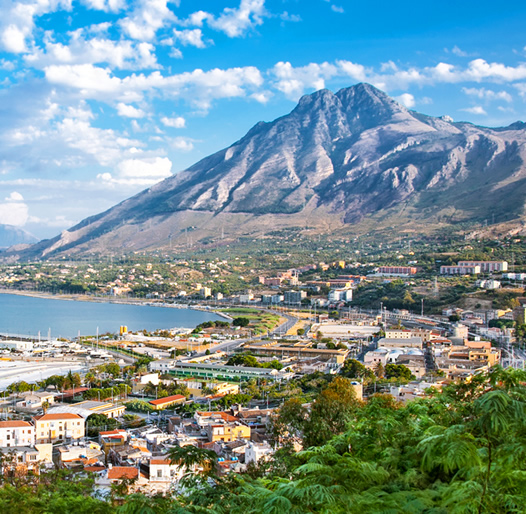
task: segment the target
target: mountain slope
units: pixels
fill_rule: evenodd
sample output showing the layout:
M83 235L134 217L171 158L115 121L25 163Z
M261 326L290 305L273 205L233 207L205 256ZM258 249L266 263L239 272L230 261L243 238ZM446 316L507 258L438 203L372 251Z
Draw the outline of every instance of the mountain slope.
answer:
M42 242L32 247L33 256L47 256L62 252L73 253L89 251L103 252L150 249L211 237L221 231L229 235L260 233L282 226L309 228L313 230L332 230L353 227L356 223L381 217L382 213L406 212L405 221L413 219L424 225L446 219L450 222L479 221L492 216L501 221L523 217L526 188L525 146L526 131L522 122L497 130L428 116L410 111L371 85L359 84L333 93L325 89L303 97L291 113L269 123L259 122L239 141L99 215L89 218L53 240ZM386 220L395 226L401 220Z

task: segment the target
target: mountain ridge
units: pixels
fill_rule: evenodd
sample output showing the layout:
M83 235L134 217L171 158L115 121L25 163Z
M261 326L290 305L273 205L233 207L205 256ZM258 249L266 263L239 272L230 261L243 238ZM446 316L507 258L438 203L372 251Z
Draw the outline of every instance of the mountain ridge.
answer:
M190 227L196 239L209 238L220 229L230 236L264 232L271 225L299 227L303 230L327 230L328 226L351 230L362 222L402 208L424 227L442 223L477 222L491 214L501 222L523 218L526 187L526 124L520 122L494 129L453 121L446 117L436 118L410 110L370 84L358 84L334 93L326 89L302 97L290 113L270 122L258 122L241 139L104 212L88 218L55 238L32 246L27 255L39 257L69 253L149 250L183 242Z

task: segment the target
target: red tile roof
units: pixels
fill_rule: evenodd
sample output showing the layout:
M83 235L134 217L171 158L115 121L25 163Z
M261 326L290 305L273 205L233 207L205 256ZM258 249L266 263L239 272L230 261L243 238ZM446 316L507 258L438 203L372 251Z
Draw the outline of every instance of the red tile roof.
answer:
M170 465L171 463L170 459L168 458L153 458L150 460L150 464L157 465Z
M153 405L161 405L167 403L175 402L179 401L186 400L186 397L182 395L172 395L174 396L169 396L167 397L154 400L151 400L149 403Z
M26 427L30 427L34 426L25 421L19 420L10 420L6 421L1 421L0 424L0 428L15 428L20 427L18 428Z
M70 413L49 413L42 415L34 416L33 419L46 421L50 420L77 419L83 419L81 415Z
M125 479L134 479L138 478L138 468L132 467L117 466L108 470L108 479L112 480Z

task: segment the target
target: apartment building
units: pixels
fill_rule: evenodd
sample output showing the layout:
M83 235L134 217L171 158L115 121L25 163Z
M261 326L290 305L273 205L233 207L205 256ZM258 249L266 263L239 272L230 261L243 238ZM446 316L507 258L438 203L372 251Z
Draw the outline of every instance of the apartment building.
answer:
M37 443L50 443L61 440L78 439L85 436L85 421L83 417L77 414L69 413L49 413L42 415L32 417L35 425L35 439Z
M468 267L479 266L482 273L483 272L502 272L508 270L508 265L507 261L459 261L457 266L464 267Z
M35 435L34 426L28 422L19 420L0 421L0 448L6 448L18 446L31 446L35 444Z

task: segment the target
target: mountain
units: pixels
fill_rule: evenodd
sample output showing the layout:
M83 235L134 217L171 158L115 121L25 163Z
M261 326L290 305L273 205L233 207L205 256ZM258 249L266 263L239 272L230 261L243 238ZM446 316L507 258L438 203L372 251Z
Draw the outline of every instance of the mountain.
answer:
M0 225L0 248L7 248L16 245L28 244L37 242L37 238L25 231L10 225Z
M453 223L481 223L485 220L500 222L523 218L526 194L525 125L519 122L507 127L494 129L454 122L448 117L437 118L411 111L369 84L359 84L333 93L325 89L303 96L292 112L271 122L259 122L239 141L108 210L87 219L53 239L32 246L32 256L43 257L66 253L131 251L148 250L206 240L263 234L286 227L297 227L307 231L348 231L357 233L381 227L390 230L425 231Z

